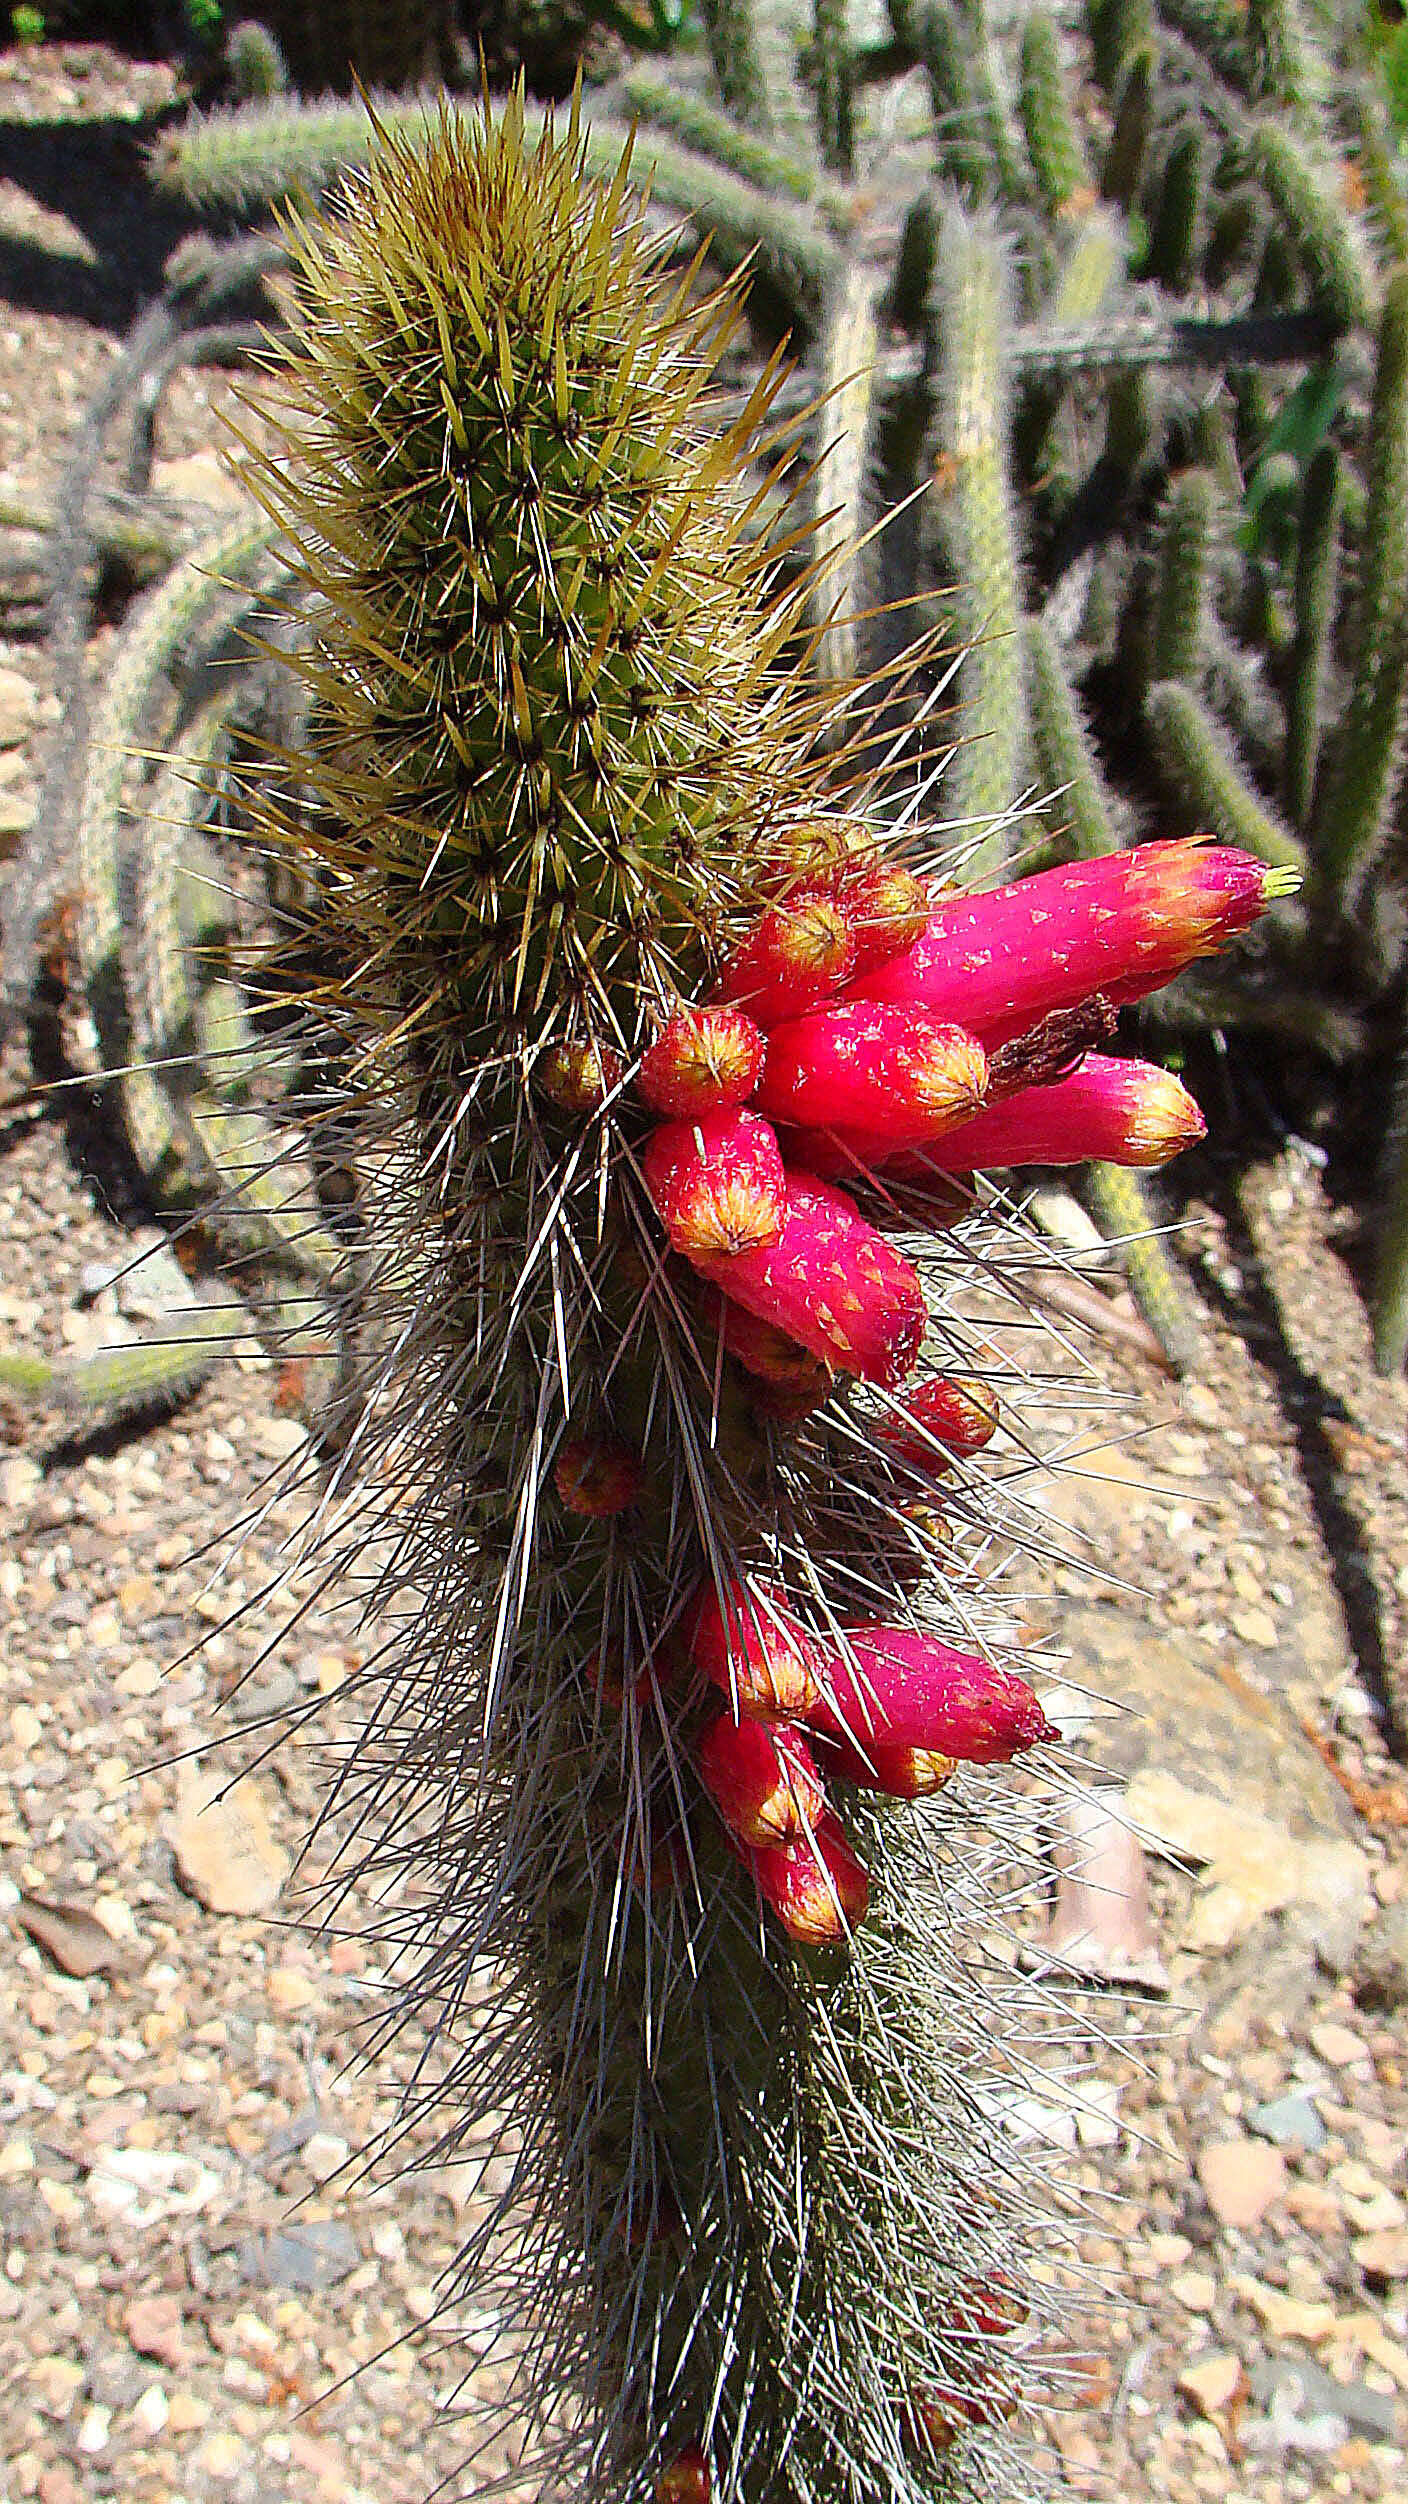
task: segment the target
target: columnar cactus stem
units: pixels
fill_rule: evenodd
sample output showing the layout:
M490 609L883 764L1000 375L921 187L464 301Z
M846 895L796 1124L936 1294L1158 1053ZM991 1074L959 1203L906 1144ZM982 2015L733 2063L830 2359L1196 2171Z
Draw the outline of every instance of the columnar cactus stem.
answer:
M746 534L738 479L779 387L771 368L736 424L709 423L708 376L740 318L736 288L700 302L695 266L671 283L629 200L626 164L594 186L577 115L534 138L518 98L472 122L383 132L333 215L290 222L298 295L276 401L285 437L251 456L254 481L291 540L305 631L292 659L313 699L301 805L251 769L257 831L305 870L315 1026L335 1039L370 1201L358 1277L369 1358L355 1462L386 1508L359 1492L349 1544L388 1532L372 1603L396 1628L328 1814L346 1810L351 1863L416 1885L417 2000L454 2014L470 1967L504 1986L450 2062L448 2144L514 2156L461 2261L489 2278L515 2361L504 2404L520 2460L596 2504L934 2504L961 2443L1013 2488L1000 2429L1023 2395L1024 2259L1011 2159L965 2089L962 1893L987 1847L952 1760L997 1766L1056 1737L1029 1682L1008 1665L982 1568L965 1566L890 1421L980 1479L991 1420L979 1386L905 1389L954 1298L928 1236L790 1162L767 1115L777 1090L859 1091L869 1120L890 1097L980 1099L990 1057L922 999L876 1006L865 987L934 978L946 926L959 990L1014 1039L997 1077L1061 1076L1060 1036L1106 1030L1110 998L1137 997L1258 913L1270 888L1258 865L1180 845L1103 860L959 907L875 836L883 788L819 750L823 708L802 675L808 584L777 582ZM996 240L981 236L978 280L993 290Z

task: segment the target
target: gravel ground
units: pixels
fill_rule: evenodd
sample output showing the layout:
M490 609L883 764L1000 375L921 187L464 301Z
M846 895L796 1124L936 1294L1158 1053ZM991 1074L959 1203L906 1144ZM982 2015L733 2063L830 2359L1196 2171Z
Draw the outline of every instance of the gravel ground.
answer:
M1181 1393L1113 1350L1109 1368L1152 1431L1086 1458L1053 1495L1074 1562L1031 1579L1032 1633L1059 1627L1077 1674L1127 1707L1080 1733L1093 1786L1146 1834L1140 1857L1114 1822L1105 1840L1135 1897L1112 1927L1106 1962L1134 1961L1144 1994L1092 1988L1060 2046L1084 2084L1031 2097L1023 2126L1070 2145L1086 2278L1076 2402L1049 2426L1070 2491L1260 2503L1403 2493L1408 2422L1408 1785L1386 1742L1407 1707L1408 1511L1405 1386L1378 1384L1319 1157L1292 1139L1250 1169L1195 1168L1207 1361ZM296 1859L316 1803L310 1769L289 1749L196 1823L219 1771L211 1733L339 1687L360 1656L329 1599L266 1661L267 1642L298 1596L258 1596L308 1493L279 1493L218 1586L207 1542L260 1504L303 1445L274 1370L252 1345L166 1424L74 1444L57 1415L0 1407L0 1892L12 1978L0 2019L0 2438L6 2496L232 2504L419 2504L472 2443L475 2353L419 2337L480 2185L445 2168L373 2190L355 2177L355 2154L388 2119L413 2046L369 2076L349 2064L382 1980L355 1901L333 1938L298 1929ZM24 126L0 177L0 493L47 494L78 415L172 238L135 222L138 122L171 98L167 69L76 48L0 57L0 115ZM0 1126L0 1333L12 1347L85 1349L119 1329L115 1291L87 1292L133 1245L56 1118L21 1106ZM52 709L41 650L0 644L0 847L25 824ZM194 376L169 398L160 452L176 463L207 453L221 382ZM94 124L88 192L75 192L64 130Z

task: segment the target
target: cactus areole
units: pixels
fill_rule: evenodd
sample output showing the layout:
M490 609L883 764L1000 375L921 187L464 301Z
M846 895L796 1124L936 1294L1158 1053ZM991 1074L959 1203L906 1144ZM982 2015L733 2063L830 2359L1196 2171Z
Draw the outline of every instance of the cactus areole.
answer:
M340 1870L386 1879L388 1961L414 1946L416 2012L442 2031L438 2148L494 2159L462 2260L481 2321L499 2321L515 2473L595 2501L710 2496L725 2504L906 2504L989 2474L1015 2494L1032 2206L981 2095L984 2026L971 1980L1006 1760L1055 1736L1003 1649L1001 1619L894 1428L947 1459L976 1519L1008 1406L1000 1365L974 1361L982 1412L902 1400L962 1362L955 1276L964 1226L927 1237L859 1176L844 1191L788 1163L785 1124L895 1126L906 1142L981 1113L992 1044L1094 988L1132 998L1254 910L1265 873L1187 850L1088 863L1041 904L943 898L939 837L894 856L862 765L823 747L803 665L807 587L775 581L748 525L747 463L778 383L772 368L731 424L710 408L710 374L741 321L739 291L668 273L627 185L585 179L576 114L532 141L519 100L378 143L325 215L290 222L300 295L274 402L283 437L250 465L302 568L308 754L256 785L261 835L297 856L318 983L307 1004L366 1185L354 1281L367 1380L344 1476L353 1531L327 1530L324 1553L360 1573L380 1637L328 1818L347 1812ZM995 2324L975 2315L973 2287L1017 2290ZM947 914L960 934L951 986L935 973Z

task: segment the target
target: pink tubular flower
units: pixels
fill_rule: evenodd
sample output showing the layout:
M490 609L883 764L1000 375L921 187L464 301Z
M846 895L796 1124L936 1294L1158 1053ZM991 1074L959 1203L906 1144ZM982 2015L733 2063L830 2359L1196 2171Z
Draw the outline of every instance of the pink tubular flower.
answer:
M957 1769L958 1760L937 1750L895 1746L875 1739L859 1743L816 1732L815 1749L823 1771L862 1788L897 1798L914 1799L933 1796L945 1786Z
M794 1941L808 1945L843 1944L867 1915L869 1895L868 1874L833 1813L825 1810L814 1831L782 1846L746 1849L743 1856L764 1901Z
M807 888L766 911L727 960L716 989L721 1000L738 1003L763 1028L799 1016L840 991L856 969L856 942L842 904L822 888Z
M676 1010L642 1060L638 1078L639 1091L646 1102L658 1113L690 1119L743 1106L752 1094L761 1075L767 1044L761 1028L738 1007L689 1005Z
M983 1103L988 1073L983 1047L963 1027L935 1018L924 1010L857 1000L778 1026L770 1037L767 1064L757 1095L758 1107L773 1121L865 1136L880 1156L896 1148L920 1145L971 1119Z
M816 1826L824 1806L824 1791L816 1762L802 1732L792 1725L769 1725L745 1715L736 1720L725 1709L704 1727L694 1742L694 1759L702 1781L728 1831L744 1845L766 1846L784 1843Z
M890 1387L904 1378L917 1358L927 1317L918 1272L860 1214L851 1199L809 1174L788 1174L786 1221L775 1243L722 1258L698 1258L695 1265L732 1300L839 1369Z
M830 1380L830 1369L800 1342L736 1304L711 1285L704 1290L710 1299L708 1314L729 1355L757 1379L785 1392L815 1392L818 1398L825 1396Z
M823 1665L824 1687L803 1715L810 1727L869 1753L872 1743L930 1751L977 1763L1005 1762L1038 1742L1060 1736L1047 1722L1035 1695L1022 1679L979 1656L958 1651L931 1635L899 1627L865 1626L845 1631L849 1656L827 1653Z
M986 1447L1000 1422L997 1402L983 1383L936 1375L907 1390L895 1409L873 1423L874 1439L913 1472L929 1478L943 1475L954 1455L967 1457Z
M703 1586L686 1614L681 1635L691 1665L723 1693L733 1711L763 1719L790 1720L800 1715L819 1690L812 1642L775 1586L757 1579L727 1582L721 1596L712 1581Z
M1257 919L1271 901L1294 890L1295 879L1241 851L1191 838L1145 845L1052 869L984 895L950 897L940 904L914 947L861 976L855 990L867 998L915 1006L964 1023L989 1049L1024 1033L1053 1010L1075 1007L1097 991L1118 1005L1142 998Z
M720 1255L737 1255L780 1240L787 1206L786 1180L775 1135L769 1124L756 1116L736 1111L662 1125L646 1142L641 1159L646 1183L675 1251L696 1262Z
M1149 1167L1161 1165L1206 1134L1206 1123L1194 1099L1173 1074L1145 1062L1088 1053L1069 1074L1048 1084L1019 1089L914 1156L914 1172L967 1173L984 1168L1023 1165L1069 1165L1095 1160L1126 1166Z

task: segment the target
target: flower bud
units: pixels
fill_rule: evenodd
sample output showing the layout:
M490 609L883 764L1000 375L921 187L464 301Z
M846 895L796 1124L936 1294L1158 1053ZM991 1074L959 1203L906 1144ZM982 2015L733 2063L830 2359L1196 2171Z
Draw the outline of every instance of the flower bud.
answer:
M638 1457L623 1443L611 1437L574 1436L563 1440L553 1467L554 1486L566 1510L590 1519L606 1519L627 1509L637 1496L641 1476Z
M554 1045L540 1055L533 1067L533 1080L539 1091L565 1113L584 1114L597 1110L622 1078L622 1062L610 1047L585 1041L572 1041Z
M868 1001L848 1002L773 1029L756 1101L771 1120L864 1140L877 1160L900 1148L921 1145L968 1121L982 1106L987 1080L987 1060L981 1045L960 1025L931 1017L925 1010Z
M877 854L860 857L838 874L835 891L855 940L856 956L851 980L856 980L876 966L911 946L924 932L933 906L927 885L910 870Z
M739 1003L760 1026L768 1029L784 1019L794 1018L843 989L856 964L856 943L842 905L824 890L812 888L768 909L728 959L716 988L721 999Z
M713 1258L735 1258L777 1242L784 1231L788 1190L776 1137L768 1123L751 1114L735 1112L710 1115L695 1123L675 1122L660 1126L646 1142L641 1159L646 1183L674 1250L699 1265Z
M957 1760L936 1750L897 1746L875 1739L856 1741L829 1736L818 1731L813 1734L817 1760L824 1772L858 1787L902 1799L930 1798L944 1788L957 1770Z
M727 1352L749 1373L772 1386L787 1391L815 1391L823 1398L831 1380L829 1369L799 1341L730 1300L710 1285L705 1291L709 1298L708 1311Z
M962 2433L972 2428L995 2425L1015 2414L1017 2403L1015 2395L1003 2389L961 2389L954 2385L946 2385L912 2394L905 2420L906 2434L919 2454L943 2457Z
M642 1060L638 1078L639 1091L648 1105L661 1114L692 1120L706 1114L738 1108L752 1095L762 1071L767 1047L762 1029L738 1007L720 1006L683 1006L674 1013Z
M811 1729L848 1741L869 1754L873 1742L940 1753L972 1763L1004 1762L1039 1742L1060 1736L1047 1722L1035 1694L1019 1677L979 1656L958 1651L931 1635L902 1627L864 1626L845 1630L846 1653L826 1652L820 1661L823 1689L802 1715Z
M697 1265L732 1301L802 1344L825 1363L888 1387L903 1379L917 1359L927 1318L918 1272L861 1215L849 1197L808 1174L787 1175L787 1211L782 1231L773 1244L726 1259L701 1260Z
M736 1720L725 1709L708 1722L695 1739L693 1752L700 1777L722 1821L738 1841L751 1846L783 1843L815 1826L825 1805L822 1781L807 1741L800 1731L789 1725L771 1726L746 1716Z
M724 1693L733 1711L766 1719L794 1719L815 1698L818 1685L813 1640L796 1620L776 1586L752 1578L726 1583L721 1594L712 1581L703 1585L684 1620L680 1638L693 1667Z
M983 1383L956 1377L934 1376L906 1390L893 1409L873 1422L874 1439L913 1473L932 1478L944 1474L954 1456L969 1456L984 1448L997 1429L999 1407Z
M800 1836L787 1845L747 1849L743 1855L765 1904L774 1912L790 1938L802 1945L842 1945L866 1917L869 1898L869 1877L833 1812L827 1810L811 1835Z

